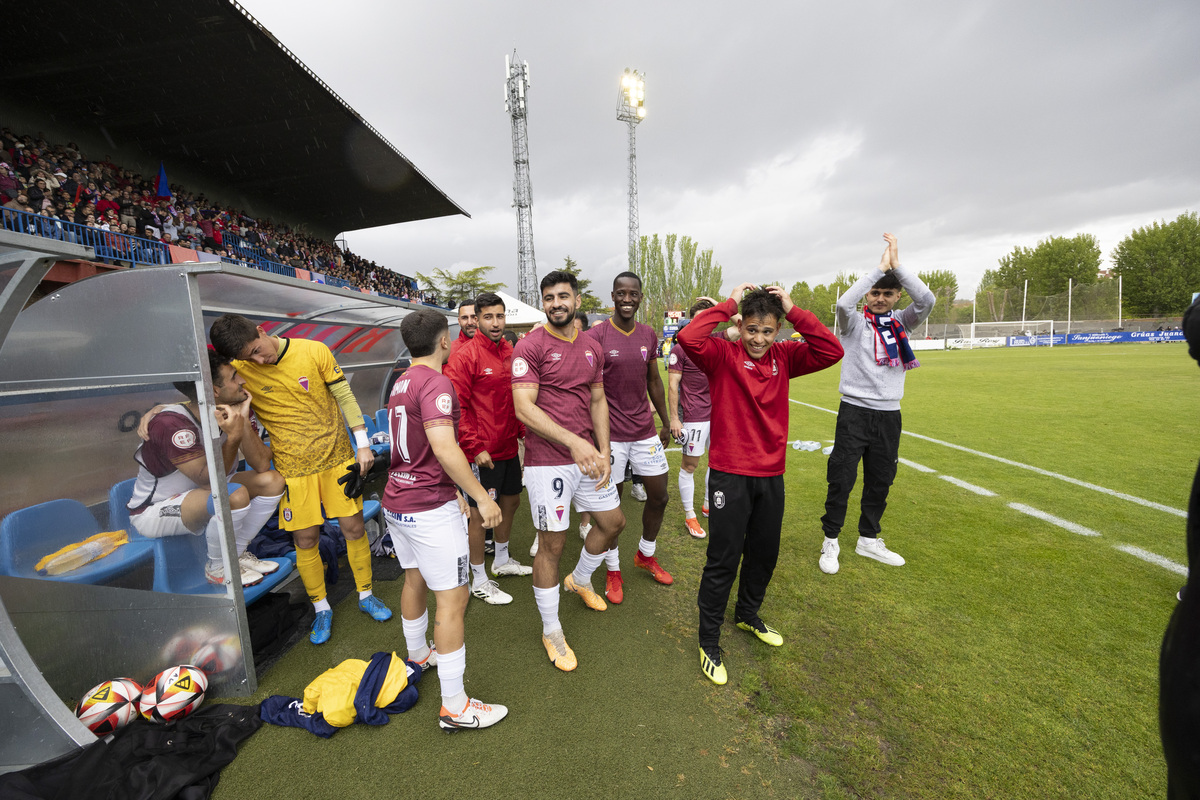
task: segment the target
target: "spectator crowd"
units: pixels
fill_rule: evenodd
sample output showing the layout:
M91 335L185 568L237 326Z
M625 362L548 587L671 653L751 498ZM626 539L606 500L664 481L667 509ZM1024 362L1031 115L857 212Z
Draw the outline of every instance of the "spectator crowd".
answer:
M212 254L255 267L269 269L275 264L322 274L359 288L375 291L398 299L437 304L437 296L433 292L419 290L416 281L326 241L264 218L256 218L173 184L168 197L156 195L156 183L114 163L109 155L98 161L86 158L75 143L50 145L40 136L20 135L0 127L0 206L39 217L25 224L27 232L60 238L64 222ZM138 257L139 240L113 236L108 249L114 260L156 260Z

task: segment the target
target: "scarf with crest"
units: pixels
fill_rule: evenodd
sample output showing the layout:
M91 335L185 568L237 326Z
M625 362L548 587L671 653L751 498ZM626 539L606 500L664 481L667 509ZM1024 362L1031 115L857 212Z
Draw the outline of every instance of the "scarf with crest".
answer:
M874 330L874 354L877 365L890 367L902 366L906 371L920 366L910 345L903 324L892 316L892 312L876 315L864 308L864 316Z

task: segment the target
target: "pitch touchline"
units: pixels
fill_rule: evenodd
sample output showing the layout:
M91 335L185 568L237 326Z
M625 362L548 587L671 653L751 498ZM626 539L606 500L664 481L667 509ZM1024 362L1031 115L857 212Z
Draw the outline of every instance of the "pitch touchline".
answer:
M1186 511L1110 489L1061 474L952 443L904 430L903 434L909 436L1012 466L1031 471L1044 476L1058 479L1071 484L1181 517L1186 518ZM789 398L790 402L817 410L836 415L836 411Z
M1085 536L1100 537L1101 533L1026 505L1014 502L1006 504L1009 508L1041 520L1073 533ZM1114 548L1147 562L1164 568L1179 575L1188 576L1188 568L1162 556L1132 545L1114 544ZM998 496L995 492L945 474L937 475L937 470L900 457L899 462L920 472L936 475L941 479L966 490L982 496L993 497Z

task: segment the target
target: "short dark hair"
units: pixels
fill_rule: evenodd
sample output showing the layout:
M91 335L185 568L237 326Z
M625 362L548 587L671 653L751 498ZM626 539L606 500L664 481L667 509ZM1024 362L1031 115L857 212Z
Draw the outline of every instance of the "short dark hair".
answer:
M901 284L898 278L893 271L888 271L882 275L882 277L873 284L871 288L884 290L891 289L898 289L902 290Z
M210 372L214 387L219 386L220 367L230 363L230 359L222 355L212 346L208 346L206 350L208 357ZM193 402L198 402L195 389L195 383L190 381L173 382L175 388Z
M448 331L449 322L445 315L431 309L420 309L412 312L403 318L400 329L401 335L413 358L429 356L434 352L438 337Z
M581 310L577 310L574 315L575 319L581 322L581 330L589 330L591 325L587 312Z
M474 299L466 299L461 301L458 306L458 310L461 310L463 307L470 306L474 307Z
M741 302L741 313L744 320L754 317L759 318L773 317L778 321L784 317L782 301L779 297L769 292L764 288L745 293Z
M693 318L702 311L714 307L711 301L704 299L700 299L689 309L688 313L689 319Z
M243 316L236 314L225 314L212 323L209 333L209 338L218 353L226 358L233 359L238 358L243 350L253 341L259 337L257 326L250 320Z
M640 291L642 287L642 280L636 273L629 271L624 271L615 276L613 283L613 290L615 291L618 281L624 278L631 278L637 281L639 290Z
M578 293L579 289L578 279L575 274L564 270L557 270L551 272L544 276L540 283L540 292L544 293L547 288L563 283L569 283L573 292Z
M486 292L479 295L475 298L474 305L477 315L482 308L490 307L500 305L502 308L506 307L503 299L493 292Z
M518 338L517 334L511 329L506 328L503 332L503 336L508 342L514 346L517 344Z

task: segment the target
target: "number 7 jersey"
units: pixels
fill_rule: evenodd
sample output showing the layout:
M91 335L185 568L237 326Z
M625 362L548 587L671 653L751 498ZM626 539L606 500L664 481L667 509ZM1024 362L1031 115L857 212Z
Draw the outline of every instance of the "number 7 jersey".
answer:
M396 381L389 398L388 415L391 438L391 468L382 504L384 508L395 513L415 513L438 508L454 498L457 489L436 458L425 431L436 426L452 426L457 439L460 406L452 384L448 377L425 365L414 365L405 371Z

